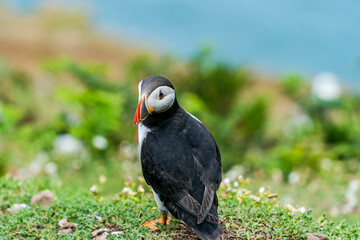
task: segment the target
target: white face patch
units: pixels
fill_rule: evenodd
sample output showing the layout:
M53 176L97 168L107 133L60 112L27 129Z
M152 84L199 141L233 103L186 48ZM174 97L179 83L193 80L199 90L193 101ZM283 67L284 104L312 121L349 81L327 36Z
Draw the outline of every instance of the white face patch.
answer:
M165 111L169 109L172 105L175 99L175 90L167 86L160 86L153 91L148 98L148 104L149 108L153 108L155 113L160 113Z

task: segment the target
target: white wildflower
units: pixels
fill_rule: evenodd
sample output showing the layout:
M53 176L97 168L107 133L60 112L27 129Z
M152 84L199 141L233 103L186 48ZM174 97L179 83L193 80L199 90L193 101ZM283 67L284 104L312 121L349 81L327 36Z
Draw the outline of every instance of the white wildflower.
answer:
M264 193L265 189L264 187L260 187L259 189L259 193Z
M17 204L13 204L12 207L7 209L6 211L9 212L20 212L18 211L25 209L25 208L29 208L31 207L24 203L15 203Z
M300 174L294 171L290 173L288 177L289 183L292 184L298 184L300 181Z
M298 209L299 212L304 213L306 212L306 208L303 206L299 208Z
M126 194L130 194L131 193L131 189L128 187L124 187L121 192L121 193Z
M324 72L315 76L312 82L311 90L313 95L317 98L326 101L330 101L335 100L339 98L342 92L341 86L340 86L338 78L332 73L328 72Z
M44 168L45 173L51 176L52 176L56 175L57 171L57 164L53 162L50 162L46 164Z
M138 192L143 193L144 191L144 189L142 185L139 185L137 189Z
M67 154L72 154L80 152L82 149L82 145L80 141L72 136L68 134L62 134L58 136L57 137L54 142L54 147L56 152L66 155Z
M93 135L92 142L93 146L98 149L103 150L107 148L108 146L108 140L103 136L99 135L95 135L94 137Z
M354 207L356 207L358 200L357 193L360 189L360 180L356 179L350 182L346 191L345 196L347 203L344 207L346 210L343 211L347 212L351 212Z
M105 175L100 175L99 178L99 182L103 184L107 181L107 179Z
M90 191L91 191L93 195L97 195L98 193L97 188L94 184L90 189Z

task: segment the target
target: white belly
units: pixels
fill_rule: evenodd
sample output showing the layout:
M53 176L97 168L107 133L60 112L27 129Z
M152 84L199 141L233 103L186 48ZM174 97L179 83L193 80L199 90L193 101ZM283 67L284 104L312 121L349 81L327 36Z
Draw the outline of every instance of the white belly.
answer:
M166 214L168 213L168 209L165 207L163 203L160 199L157 193L153 190L152 189L154 197L157 205L162 214Z
M147 133L150 132L150 129L145 126L141 123L138 126L138 136L139 146L138 144L139 150L139 154L141 157L141 149L143 141L146 137ZM167 214L168 210L164 205L160 199L157 193L153 190L152 189L154 197L157 205L160 211L165 214L166 212Z
M140 153L143 141L146 137L147 133L150 132L150 129L145 126L141 123L138 126L138 138L139 146L138 144L139 149L139 153Z

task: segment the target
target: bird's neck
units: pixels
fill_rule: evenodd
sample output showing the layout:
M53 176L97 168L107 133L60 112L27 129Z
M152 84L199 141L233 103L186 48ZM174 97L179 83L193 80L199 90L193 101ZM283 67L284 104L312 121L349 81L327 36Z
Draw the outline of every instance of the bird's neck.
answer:
M150 114L142 123L147 127L150 128L158 127L163 125L167 123L171 118L180 108L176 98L175 99L171 107L167 110L165 112L159 113Z

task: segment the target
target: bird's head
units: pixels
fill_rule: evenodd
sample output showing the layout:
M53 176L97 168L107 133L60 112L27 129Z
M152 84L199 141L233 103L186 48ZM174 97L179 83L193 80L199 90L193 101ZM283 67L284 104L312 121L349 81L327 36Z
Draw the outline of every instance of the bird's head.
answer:
M134 126L140 123L144 120L151 114L156 114L165 112L170 109L176 100L175 91L173 86L168 79L160 76L151 76L141 81L138 86L139 98L139 102L135 113L134 120Z

